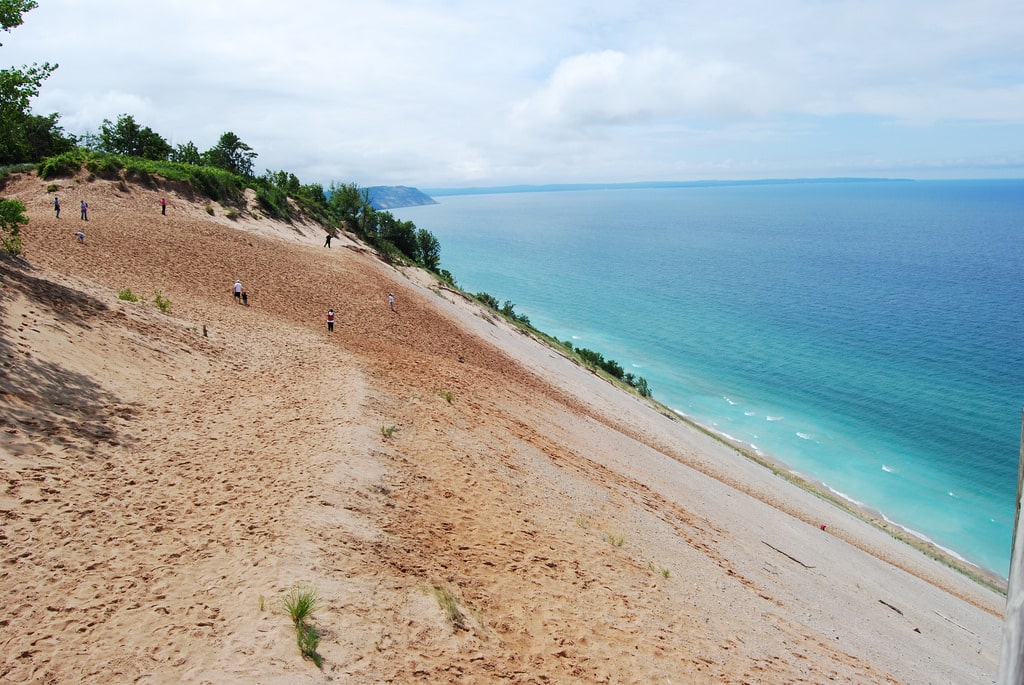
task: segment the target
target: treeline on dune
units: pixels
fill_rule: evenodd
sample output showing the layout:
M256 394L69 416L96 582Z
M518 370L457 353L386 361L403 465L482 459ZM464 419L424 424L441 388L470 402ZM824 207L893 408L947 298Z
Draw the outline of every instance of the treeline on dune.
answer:
M290 223L300 217L320 224L330 235L341 231L352 233L390 263L415 264L434 273L451 288L458 289L454 276L441 266L441 245L431 232L374 207L368 190L350 182L332 182L326 189L321 183L302 183L295 174L284 170L255 172L256 151L231 130L223 133L214 146L202 152L192 141L172 146L163 136L125 112L114 121L103 119L97 131L76 135L63 130L58 112L43 116L32 113L30 103L57 66L47 63L0 69L0 190L7 174L34 170L42 180L73 176L84 169L90 177L159 188L169 182L226 207L228 218L238 218L246 207L245 192L251 189L264 216ZM483 292L469 296L520 328L532 332L561 347L585 365L636 390L642 397L652 396L646 379L625 371L620 364L594 351L546 335L534 328L526 315L516 312L512 303ZM24 204L18 200L0 197L0 250L16 256L22 252L21 230L29 222ZM37 7L35 0L0 0L0 28L7 32L23 23L22 15Z

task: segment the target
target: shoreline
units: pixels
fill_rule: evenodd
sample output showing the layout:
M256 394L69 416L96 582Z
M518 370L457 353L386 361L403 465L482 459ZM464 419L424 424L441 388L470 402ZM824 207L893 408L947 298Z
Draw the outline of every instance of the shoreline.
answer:
M820 480L794 469L783 461L755 449L750 445L704 425L679 411L658 403L662 407L689 425L732 448L760 466L808 491L844 511L874 526L929 558L939 562L960 573L974 582L1005 597L1007 593L1008 580L995 572L972 562L956 552L937 544L924 535L888 518L883 512L852 499L835 490Z
M924 556L955 571L979 586L1005 597L1007 593L1008 579L993 571L975 563L953 550L937 544L925 535L892 520L879 510L857 501L830 487L819 479L795 469L784 461L762 451L750 444L706 425L685 413L661 402L653 397L641 397L635 389L599 370L585 366L590 372L604 380L610 387L649 403L663 416L679 421L732 449L760 467L810 493L838 509L872 526ZM531 337L572 363L580 365L580 360L568 353L558 339L546 332L510 319L497 312L492 312L508 325ZM442 288L480 306L471 294L446 284Z
M676 268L656 259L648 245L661 234L639 230L648 222L665 227L679 221L678 233L689 235L689 224L704 219L704 214L672 216L671 207L683 202L672 194L673 199L643 212L634 227L617 212L623 202L562 202L568 218L542 230L523 228L519 238L513 229L541 213L549 202L451 202L446 209L411 210L407 216L445 237L445 263L458 275L466 275L470 291L484 290L516 301L531 320L546 332L610 356L631 372L646 376L659 400L766 453L769 460L827 483L837 495L885 513L890 522L952 554L999 583L1007 574L1013 515L1019 413L1005 374L983 387L970 366L940 375L914 372L916 355L906 353L874 375L869 362L877 345L855 339L860 326L836 327L825 345L804 345L798 331L821 323L786 309L779 312L801 327L781 330L799 343L790 356L778 356L779 331L761 336L725 313L701 313L746 304L736 293L757 292L757 283L738 289L725 264L715 263L713 283L726 282L721 308L686 275L700 270L673 251ZM575 280L559 282L563 269L553 249L575 234L588 245L610 228L621 244L623 270L651 269L653 286L641 291L642 282L610 280L608 289L588 277L592 264L615 274L607 249L583 249L570 265L586 267ZM924 359L940 341L904 326L891 326L912 344L918 337ZM609 222L587 215L594 232L572 219L591 204L600 207ZM489 231L483 213L508 205L507 216L492 221L502 233ZM833 385L818 375L829 368L857 375ZM526 259L506 257L487 249L487 244L515 247ZM963 397L972 413L961 417L944 411L956 407L955 397ZM960 388L990 390L976 395L928 391ZM856 316L867 328L887 319ZM696 238L678 244L701 248L699 230L693 229ZM675 307L672 292L674 281L684 284ZM769 375L754 376L760 356ZM860 217L856 207L836 220ZM845 345L851 362L834 353ZM887 418L879 407L898 407ZM504 266L495 271L487 263L493 259ZM729 212L722 221L735 231ZM1013 369L1008 361L992 368ZM795 356L808 354L806 366ZM931 200L937 189L920 196Z

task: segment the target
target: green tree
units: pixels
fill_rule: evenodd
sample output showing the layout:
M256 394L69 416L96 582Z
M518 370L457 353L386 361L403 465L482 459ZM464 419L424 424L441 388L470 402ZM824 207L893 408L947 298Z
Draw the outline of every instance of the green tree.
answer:
M12 28L19 26L23 23L22 15L38 6L36 0L0 0L0 26L4 31L8 31Z
M416 237L419 248L419 259L421 264L426 268L431 271L437 272L440 264L440 244L437 238L431 232L426 229L417 229L416 233Z
M356 184L345 184L337 185L332 183L329 189L328 207L331 217L338 222L346 225L350 230L355 230L360 223L360 218L365 208L370 207L368 193L360 190Z
M38 161L28 136L31 121L30 100L38 95L42 83L58 66L45 63L17 68L7 68L0 70L0 165ZM6 31L21 25L23 14L37 7L35 0L0 0L0 28Z
M76 147L77 139L74 135L66 134L58 123L59 115L54 113L47 116L29 115L25 121L25 139L28 145L30 159L34 161L68 152Z
M28 224L29 220L25 214L25 206L22 202L12 199L0 199L0 249L7 253L16 255L21 253L22 242L19 227Z
M414 261L419 261L419 248L413 222L399 220L387 211L377 212L378 218L378 235L396 247L403 255Z
M258 155L233 132L225 132L214 147L203 154L203 159L206 164L249 178L253 177L255 159Z
M100 130L101 149L107 152L154 160L167 160L173 151L169 143L161 136L148 127L140 126L131 115L121 114L114 124L107 119L103 120Z
M174 162L199 166L203 164L202 156L200 152L193 142L189 141L189 143L177 145L171 152L169 156L170 161Z

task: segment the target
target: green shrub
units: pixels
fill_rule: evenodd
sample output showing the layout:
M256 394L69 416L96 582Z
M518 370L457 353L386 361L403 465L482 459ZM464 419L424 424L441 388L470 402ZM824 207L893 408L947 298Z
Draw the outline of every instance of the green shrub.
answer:
M291 208L288 202L288 195L285 190L265 180L256 182L255 189L257 200L268 216L287 222L291 222Z
M37 174L44 180L56 177L73 176L81 169L87 157L87 151L80 148L51 157L46 158L37 165Z
M130 288L125 287L119 290L117 295L118 299L131 302L138 302L140 298L131 291Z
M499 304L497 299L493 296L485 292L480 292L474 296L480 303L489 308L498 311L499 309Z
M20 227L28 224L29 220L25 213L26 208L22 202L12 199L0 199L0 250L12 255L19 255L22 251L22 242Z
M124 167L123 163L118 155L114 155L101 153L94 153L85 162L85 168L93 174L98 177L110 180L118 178L120 172Z
M171 309L171 301L163 296L158 290L154 295L154 303L159 310L163 313L169 313Z

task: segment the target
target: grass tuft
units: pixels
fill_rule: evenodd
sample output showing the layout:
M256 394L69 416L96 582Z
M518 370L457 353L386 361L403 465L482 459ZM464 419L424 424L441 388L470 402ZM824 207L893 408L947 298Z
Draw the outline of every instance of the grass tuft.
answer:
M610 544L616 547L621 547L624 545L625 539L624 535L616 533L606 533L603 538Z
M382 425L381 430L380 429L381 435L385 438L390 438L396 430L396 425L386 426Z
M127 287L126 287L119 290L117 296L119 300L131 302L137 302L141 299L136 295Z
M439 604L444 611L448 620L456 628L462 630L467 630L466 619L465 615L458 606L458 601L449 589L442 586L434 586L434 594Z
M322 669L323 660L318 651L320 636L319 632L308 620L319 603L319 596L314 588L301 588L295 587L282 599L282 605L295 625L297 645L303 657L312 661L317 667Z
M315 589L311 588L294 588L283 598L282 603L284 608L297 626L304 622L312 613L315 609L319 601L319 596Z

